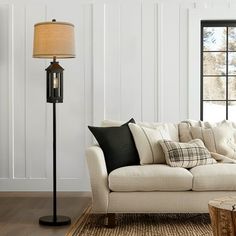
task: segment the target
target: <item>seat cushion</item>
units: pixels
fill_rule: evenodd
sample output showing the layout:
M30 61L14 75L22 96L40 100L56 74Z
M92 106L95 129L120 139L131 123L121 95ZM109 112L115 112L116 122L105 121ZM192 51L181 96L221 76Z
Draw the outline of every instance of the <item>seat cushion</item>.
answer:
M109 188L113 191L186 191L192 189L192 174L187 170L183 168L179 167L171 167L167 165L163 164L151 164L153 165L133 166L129 166L120 168L112 171L109 175Z
M236 190L236 164L228 164L218 163L220 164L216 164L200 166L195 167L190 170L193 176L193 190L196 191L227 191Z

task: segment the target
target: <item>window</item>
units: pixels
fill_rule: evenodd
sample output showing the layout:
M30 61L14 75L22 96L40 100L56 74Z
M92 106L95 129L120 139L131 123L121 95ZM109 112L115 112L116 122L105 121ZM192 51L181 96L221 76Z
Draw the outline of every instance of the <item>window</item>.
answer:
M234 120L236 119L236 21L202 21L201 24L201 120L213 121L217 121L225 119Z

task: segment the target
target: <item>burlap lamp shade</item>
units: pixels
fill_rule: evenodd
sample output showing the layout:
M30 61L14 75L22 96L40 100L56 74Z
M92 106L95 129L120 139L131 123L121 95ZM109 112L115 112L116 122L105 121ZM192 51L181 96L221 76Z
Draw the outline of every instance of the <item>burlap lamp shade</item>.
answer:
M34 25L34 35L33 58L52 58L54 57L59 58L75 58L74 33L74 25L66 22L59 22L53 21L51 22L44 22L38 23Z

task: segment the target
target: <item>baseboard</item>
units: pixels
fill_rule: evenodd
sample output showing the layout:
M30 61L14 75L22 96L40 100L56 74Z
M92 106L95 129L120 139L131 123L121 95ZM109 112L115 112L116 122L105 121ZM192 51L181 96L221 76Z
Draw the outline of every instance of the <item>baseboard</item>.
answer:
M52 186L52 179L48 178L34 178L25 179L27 178L18 179L20 178L8 179L0 178L0 192L51 192L53 187ZM57 179L57 188L58 192L84 192L91 191L90 185L86 178L75 179L71 179L67 178L69 179Z
M22 191L4 191L0 192L0 197L50 197L52 196L52 192L44 191L26 191L22 192ZM59 191L61 192L57 192L57 196L62 198L63 197L87 197L91 198L91 192L85 191L79 192L68 192L70 191L65 192Z

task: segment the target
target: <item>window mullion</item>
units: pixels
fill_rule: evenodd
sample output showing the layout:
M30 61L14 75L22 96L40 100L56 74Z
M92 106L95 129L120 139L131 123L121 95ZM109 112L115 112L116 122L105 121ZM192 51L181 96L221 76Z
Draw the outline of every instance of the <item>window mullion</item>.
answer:
M229 28L227 25L226 32L226 120L228 120L228 28Z
M200 74L201 72L201 76L200 87L201 85L200 91L201 89L200 94L200 111L201 109L200 114L200 120L203 120L203 115L204 117L203 110L203 28L204 28L202 24L201 25L201 70Z

